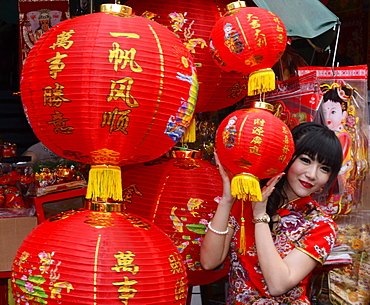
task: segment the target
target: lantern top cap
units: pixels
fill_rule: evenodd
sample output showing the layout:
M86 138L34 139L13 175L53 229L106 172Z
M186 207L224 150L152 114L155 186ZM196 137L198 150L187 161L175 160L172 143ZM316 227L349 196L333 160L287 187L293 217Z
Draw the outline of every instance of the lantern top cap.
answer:
M258 101L254 101L256 102L252 102L250 106L252 108L257 108L267 110L273 113L274 113L276 109L275 109L274 105L271 104L266 102Z
M135 14L133 12L133 10L131 7L119 4L115 4L105 3L107 4L102 4L100 7L100 11L105 13L114 14L131 15Z
M246 1L237 1L229 3L226 7L227 11L238 8L247 7L246 3L244 2Z

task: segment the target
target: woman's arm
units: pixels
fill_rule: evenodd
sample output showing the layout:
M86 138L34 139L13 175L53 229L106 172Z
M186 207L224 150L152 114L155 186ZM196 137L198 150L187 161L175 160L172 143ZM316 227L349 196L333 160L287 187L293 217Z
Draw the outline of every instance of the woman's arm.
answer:
M262 272L270 293L273 296L278 296L284 294L295 286L309 274L314 269L317 264L315 260L308 255L298 249L294 249L283 259L278 252L274 244L268 223L255 223L255 239L258 258ZM252 202L253 214L253 218L259 218L263 216L266 211L267 200L282 175L282 173L270 179L266 186L262 189L263 201L259 202Z
M218 206L211 224L212 229L221 232L228 230L228 234L218 234L209 229L208 230L202 242L200 252L200 260L203 268L207 270L211 270L219 266L225 259L228 253L231 240L234 230L228 226L229 216L235 199L231 196L230 180L230 176L221 164L216 153L215 154L216 165L219 169L223 184L223 192L222 197L218 204Z

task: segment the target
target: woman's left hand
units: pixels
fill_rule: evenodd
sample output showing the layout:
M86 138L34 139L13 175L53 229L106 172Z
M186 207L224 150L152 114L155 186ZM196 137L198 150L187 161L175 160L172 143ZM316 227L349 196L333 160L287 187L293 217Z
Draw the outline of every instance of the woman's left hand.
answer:
M259 218L263 216L266 212L266 210L268 198L271 194L275 188L275 186L278 182L285 174L286 173L282 172L275 176L270 179L267 183L262 189L262 201L256 202L251 202L253 211L253 217L255 218Z

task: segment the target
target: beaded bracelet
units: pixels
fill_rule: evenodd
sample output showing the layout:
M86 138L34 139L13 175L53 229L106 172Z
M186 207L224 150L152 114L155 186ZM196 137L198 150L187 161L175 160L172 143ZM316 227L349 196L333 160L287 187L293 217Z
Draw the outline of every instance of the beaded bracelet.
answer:
M228 233L229 229L228 231L228 226L225 231L218 231L212 228L211 225L211 220L208 224L208 228L213 232L220 235L224 235Z

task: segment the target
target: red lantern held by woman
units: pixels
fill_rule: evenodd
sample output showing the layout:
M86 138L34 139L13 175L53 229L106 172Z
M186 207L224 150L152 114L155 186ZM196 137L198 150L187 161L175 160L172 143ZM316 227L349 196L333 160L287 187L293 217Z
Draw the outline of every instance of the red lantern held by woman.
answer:
M145 218L159 227L169 236L180 252L185 265L190 286L195 286L208 284L220 279L228 273L228 261L215 270L204 270L200 264L200 246L206 231L208 222L212 219L217 207L215 199L222 191L222 180L216 167L203 159L200 151L184 150L170 150L165 158L161 158L151 162L135 165L130 165L122 167L122 180L126 211Z
M270 91L275 89L275 74L271 68L281 57L286 47L287 36L285 26L278 16L268 10L258 7L245 7L245 1L231 2L227 7L228 11L222 18L218 20L214 26L210 35L210 48L213 58L219 67L227 71L237 71L249 76L248 87L248 95L254 95L264 92Z
M237 110L230 114L223 120L218 128L216 135L216 147L219 158L222 164L235 175L231 182L232 194L238 199L245 201L258 201L262 200L261 190L259 184L259 180L271 177L284 170L291 158L294 151L294 144L292 136L288 126L277 117L272 114L275 110L273 105L262 102L256 102L251 105L251 108Z
M195 67L190 53L179 38L163 26L146 18L132 15L130 7L118 6L128 10L125 14L119 14L100 12L66 20L53 27L39 39L29 54L23 68L21 84L21 95L26 115L38 139L56 154L65 158L91 165L87 198L121 200L122 196L120 166L152 160L162 155L174 146L182 137L190 123L195 109L198 85Z
M91 209L64 212L46 220L34 229L25 239L17 251L12 270L12 290L16 304L45 304L52 305L63 304L67 305L78 304L88 305L101 304L119 305L126 304L134 305L151 304L172 304L185 305L187 293L186 271L180 254L169 238L156 226L140 217L122 212L122 205L91 203Z

